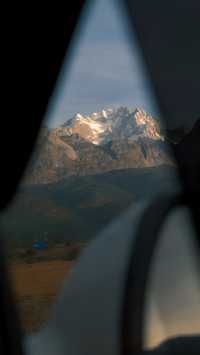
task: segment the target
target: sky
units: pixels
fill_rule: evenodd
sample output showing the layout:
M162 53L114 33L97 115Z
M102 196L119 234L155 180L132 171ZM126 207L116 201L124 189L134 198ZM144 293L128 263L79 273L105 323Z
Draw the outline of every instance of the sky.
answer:
M57 127L72 117L75 113L88 114L112 107L126 106L131 109L138 107L146 110L152 114L158 115L157 109L154 98L152 97L149 80L143 64L141 54L134 34L130 33L126 19L126 14L123 8L119 4L117 0L92 0L87 3L84 9L72 40L68 58L64 60L56 86L45 117L45 123L51 127Z

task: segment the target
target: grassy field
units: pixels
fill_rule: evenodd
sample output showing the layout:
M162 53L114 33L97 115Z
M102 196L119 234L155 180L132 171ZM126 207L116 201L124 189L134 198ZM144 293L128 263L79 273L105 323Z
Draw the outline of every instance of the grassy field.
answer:
M65 247L61 245L54 247L42 252L37 252L33 255L28 254L27 258L20 258L18 254L12 255L9 259L9 267L11 282L13 286L16 302L20 317L23 331L28 334L38 330L45 322L48 318L49 312L63 283L64 279L68 277L83 246L82 244L76 244L76 245ZM66 260L69 254L71 260ZM75 256L74 259L70 256Z
M127 209L130 205L137 204L137 202L156 194L160 190L167 191L176 185L175 172L166 167L158 167L154 168L134 169L121 170L93 176L77 176L69 177L57 183L45 185L37 185L23 186L18 192L15 199L8 209L0 216L1 220L2 229L9 247L13 247L13 243L17 247L29 247L34 240L43 240L47 238L52 241L87 241L92 239L114 218Z

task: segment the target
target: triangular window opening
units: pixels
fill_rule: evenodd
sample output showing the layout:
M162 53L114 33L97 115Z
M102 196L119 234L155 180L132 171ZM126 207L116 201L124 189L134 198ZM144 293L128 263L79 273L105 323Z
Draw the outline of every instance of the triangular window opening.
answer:
M46 318L47 310L67 273L74 264L84 247L112 220L129 207L133 208L141 201L149 198L160 188L169 189L177 184L174 162L166 143L170 139L178 141L180 137L164 130L156 103L151 91L151 87L135 35L131 33L127 23L126 12L120 2L112 0L95 0L86 4L73 38L69 56L64 61L53 96L46 115L35 150L15 202L2 217L8 248L11 267L14 276L17 301L20 305L21 315L25 331L30 333L40 328ZM11 266L17 261L16 268ZM40 285L39 292L35 283ZM49 272L52 267L55 273Z

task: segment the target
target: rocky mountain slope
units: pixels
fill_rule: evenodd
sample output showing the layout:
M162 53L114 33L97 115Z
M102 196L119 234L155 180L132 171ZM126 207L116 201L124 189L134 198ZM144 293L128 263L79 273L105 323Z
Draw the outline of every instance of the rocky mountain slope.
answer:
M126 107L121 107L116 110L114 109L110 109L104 110L98 113L93 113L89 116L84 116L78 113L70 120L63 124L62 128L65 128L69 135L77 133L80 136L90 142L96 145L105 144L110 141L118 139L119 140L127 139L136 140L140 137L140 138L145 137L154 140L164 140L164 138L160 135L159 130L159 126L158 122L145 112L138 109L131 113Z
M101 173L118 169L151 167L161 165L172 164L172 160L169 154L165 138L161 133L158 121L144 111L137 109L132 112L125 107L121 107L117 109L110 109L104 110L98 113L94 113L89 116L84 116L78 113L72 118L67 121L61 127L52 129L44 128L42 129L30 164L24 182L27 183L52 183L72 175L87 175Z

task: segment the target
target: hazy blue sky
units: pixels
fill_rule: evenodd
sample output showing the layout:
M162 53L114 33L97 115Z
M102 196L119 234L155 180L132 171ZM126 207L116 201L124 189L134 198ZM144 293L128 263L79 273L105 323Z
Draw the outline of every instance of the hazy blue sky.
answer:
M136 107L141 107L153 113L155 112L155 106L151 97L147 77L143 69L140 55L135 38L130 35L126 21L124 9L120 7L117 0L91 0L83 13L72 42L70 61L64 62L54 94L46 116L49 126L57 126L73 116L77 111L85 114L111 107L115 107L125 105L132 109Z

